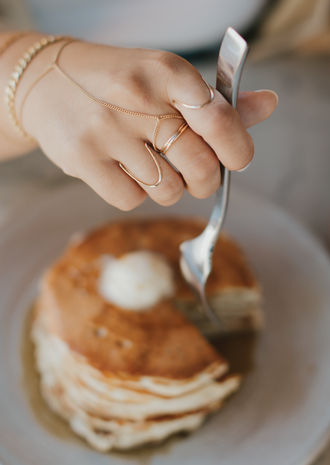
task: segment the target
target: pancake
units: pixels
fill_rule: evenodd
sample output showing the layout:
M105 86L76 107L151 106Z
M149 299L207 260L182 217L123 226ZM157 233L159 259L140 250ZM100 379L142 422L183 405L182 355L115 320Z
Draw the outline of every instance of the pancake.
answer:
M147 250L164 255L174 271L176 291L174 299L177 307L197 326L202 333L208 337L217 334L219 330L206 318L196 305L195 297L182 276L179 266L179 246L183 241L191 239L199 235L205 227L205 221L198 219L176 218L159 218L151 221L146 220L119 222L103 227L89 234L87 240L79 241L67 251L70 269L62 263L66 270L74 278L75 272L77 283L81 282L83 291L83 281L85 271L82 266L84 262L87 267L101 255L120 257L128 253L139 250ZM212 308L223 322L228 333L260 330L263 326L262 295L259 283L244 254L236 242L223 232L219 238L214 250L212 271L206 285L206 294Z
M106 225L71 243L60 259L47 271L42 279L32 335L36 348L36 363L41 376L41 391L50 407L69 422L73 430L97 450L126 449L150 442L157 442L178 431L192 431L200 426L207 416L218 409L226 398L240 386L240 375L225 376L229 365L203 336L199 330L181 311L193 311L194 297L181 276L178 263L180 243L198 235L203 229L202 221L172 218L155 220L133 220ZM173 272L175 290L172 296L163 297L153 305L139 311L125 309L106 299L99 290L105 256L117 259L137 251L148 251L165 257ZM223 293L228 297L234 288L236 295L244 291L260 295L259 286L242 253L232 240L222 235L214 252L214 269L207 285L208 297L218 303ZM256 320L246 318L252 328ZM243 312L239 309L239 320Z

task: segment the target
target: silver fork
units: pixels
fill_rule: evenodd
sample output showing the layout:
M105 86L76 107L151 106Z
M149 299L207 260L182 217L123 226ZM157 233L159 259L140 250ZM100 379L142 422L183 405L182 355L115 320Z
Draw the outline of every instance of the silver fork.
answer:
M208 223L202 234L196 238L188 241L183 242L180 246L181 255L180 262L181 270L185 279L194 291L201 305L201 309L210 320L220 328L225 329L224 325L212 310L208 304L205 293L205 285L212 268L212 259L214 247L224 222L228 201L230 181L230 172L220 162L221 174L221 184L216 193L215 205L212 212ZM228 28L225 34L220 48L217 66L217 75L216 88L235 109L236 107L237 99L240 81L244 63L248 52L248 46L245 40L232 28Z

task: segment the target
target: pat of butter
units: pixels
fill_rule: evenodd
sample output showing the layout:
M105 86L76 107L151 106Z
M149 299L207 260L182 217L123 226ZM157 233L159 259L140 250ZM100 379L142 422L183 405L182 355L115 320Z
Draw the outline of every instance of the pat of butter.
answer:
M172 270L169 264L161 255L148 251L136 251L125 255L118 259L111 256L104 256L103 260L99 283L99 291L104 299L124 309L136 311L141 311L146 310L156 304L164 298L173 296L174 290L174 279Z

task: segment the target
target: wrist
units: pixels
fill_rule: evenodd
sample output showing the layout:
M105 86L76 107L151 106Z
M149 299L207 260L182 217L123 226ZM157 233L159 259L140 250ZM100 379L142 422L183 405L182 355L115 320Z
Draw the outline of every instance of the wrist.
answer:
M25 37L17 44L13 44L10 55L7 53L6 72L11 67L6 84L8 83L10 77L11 86L5 85L8 98L8 103L4 112L7 117L7 128L9 122L11 127L11 134L15 133L15 128L18 132L15 137L28 143L29 137L35 138L33 134L28 133L21 120L21 110L25 97L33 83L49 66L53 60L53 53L56 46L64 40L59 37L54 41L42 40L45 36L39 33L35 33ZM19 63L18 72L12 73ZM36 141L32 141L34 145ZM22 60L24 64L21 65Z

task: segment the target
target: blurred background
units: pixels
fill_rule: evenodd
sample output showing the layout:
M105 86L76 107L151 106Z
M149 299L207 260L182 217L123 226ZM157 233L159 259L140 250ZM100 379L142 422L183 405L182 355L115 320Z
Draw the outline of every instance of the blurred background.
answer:
M193 63L211 84L215 84L217 55L223 32L231 25L249 41L251 50L243 75L241 90L274 89L279 95L279 104L274 114L266 121L251 130L255 145L255 158L247 170L233 175L233 184L270 200L285 209L328 246L330 235L330 0L76 0L0 0L0 28L40 29L46 33L67 34L87 40L120 46L158 48L178 53ZM65 175L38 150L23 158L0 164L0 224L5 221L14 211L44 194L66 184L80 182ZM330 464L330 448L316 464L321 465Z
M240 90L274 89L279 95L280 101L275 113L265 122L251 129L256 151L254 161L245 172L233 174L233 183L271 200L287 210L324 242L328 242L330 231L330 0L166 0L12 0L0 0L0 24L2 28L35 28L49 33L68 34L87 40L124 46L158 48L179 53L193 63L211 84L215 84L217 54L223 33L229 25L238 30L250 43L251 49ZM4 221L10 210L64 184L77 181L65 176L37 150L29 156L0 165L0 221Z

